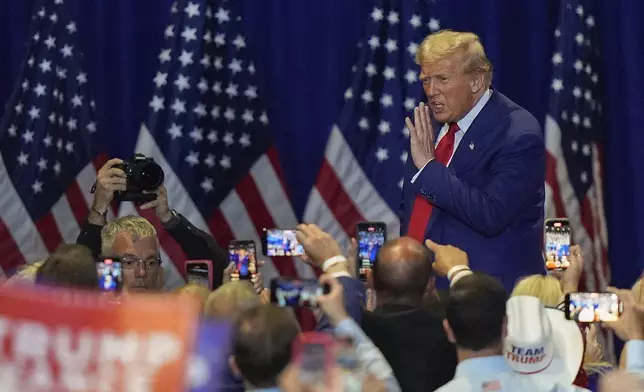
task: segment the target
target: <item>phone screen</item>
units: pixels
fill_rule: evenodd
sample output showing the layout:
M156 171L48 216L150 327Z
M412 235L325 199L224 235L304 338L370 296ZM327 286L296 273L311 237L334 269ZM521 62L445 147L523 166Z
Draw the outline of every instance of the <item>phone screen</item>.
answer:
M296 229L274 229L265 229L265 255L270 257L279 256L299 256L304 254L304 248L298 241L296 237Z
M231 277L240 279L249 280L256 275L256 254L255 243L252 241L231 241L229 245L229 261L234 263L235 267L231 275Z
M612 322L617 321L623 310L623 305L616 294L612 293L580 292L576 293L571 293L566 296L566 319L584 323L603 322Z
M276 278L271 281L271 302L281 307L315 307L318 303L318 297L328 292L328 288L323 286L316 280L295 280Z
M358 272L360 280L366 281L366 272L372 268L378 252L380 248L386 240L386 224L379 222L366 222L357 225L358 259Z
M308 332L300 335L294 342L294 360L299 366L299 370L298 375L301 381L305 382L311 386L320 387L324 390L328 390L330 379L330 370L332 365L333 355L333 338L329 336L320 336L322 333L314 332Z
M122 266L120 260L115 258L105 258L96 264L99 283L99 289L103 291L119 291L122 285Z
M570 254L571 234L569 222L566 220L556 220L552 221L546 222L545 229L545 246L546 268L548 270L564 270L568 268L570 264Z
M186 265L186 274L187 280L189 284L195 284L203 286L209 289L211 288L208 266L208 264L204 263L191 263Z

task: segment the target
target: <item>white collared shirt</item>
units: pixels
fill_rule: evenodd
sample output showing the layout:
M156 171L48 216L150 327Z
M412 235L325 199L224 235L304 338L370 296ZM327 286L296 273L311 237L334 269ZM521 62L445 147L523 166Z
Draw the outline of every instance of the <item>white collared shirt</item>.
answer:
M492 92L489 88L482 96L476 104L462 119L457 122L459 129L455 134L454 148L451 156L446 166L448 167L459 145L465 134L478 115L491 97ZM445 123L441 129L436 140L436 146L440 143L441 139L447 134L449 128L449 124ZM416 179L420 174L426 165L426 163L414 176L411 180L411 183L414 183Z

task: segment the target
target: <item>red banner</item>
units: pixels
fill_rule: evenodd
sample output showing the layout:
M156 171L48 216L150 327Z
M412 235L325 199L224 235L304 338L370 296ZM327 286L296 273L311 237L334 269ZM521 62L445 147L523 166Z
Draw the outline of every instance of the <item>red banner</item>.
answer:
M0 287L0 392L116 392L183 391L185 387L186 361L193 349L198 319L198 305L189 298L166 295L135 295L126 297L121 303L115 303L100 294L30 287Z

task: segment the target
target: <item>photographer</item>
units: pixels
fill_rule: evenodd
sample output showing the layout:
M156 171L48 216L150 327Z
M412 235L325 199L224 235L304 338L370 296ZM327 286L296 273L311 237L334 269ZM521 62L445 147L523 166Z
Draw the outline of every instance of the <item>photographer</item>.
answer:
M161 289L158 276L160 268L159 247L154 227L142 218L125 217L112 221L106 231L106 214L115 196L132 189L132 184L128 184L128 177L123 169L133 167L131 162L126 163L120 159L115 158L108 161L98 172L94 192L94 198L91 209L76 242L90 248L94 256L105 254L122 257L124 265L124 287L149 290ZM184 217L169 207L166 188L161 185L154 189L141 194L155 194L154 199L141 205L141 209L153 209L164 228L181 247L188 259L208 259L214 263L214 284L221 284L223 271L227 264L227 254L220 247L212 236L194 226ZM162 185L163 174L161 168L156 166L160 180ZM142 221L135 224L124 220L133 221ZM148 159L148 164L155 165L153 161Z

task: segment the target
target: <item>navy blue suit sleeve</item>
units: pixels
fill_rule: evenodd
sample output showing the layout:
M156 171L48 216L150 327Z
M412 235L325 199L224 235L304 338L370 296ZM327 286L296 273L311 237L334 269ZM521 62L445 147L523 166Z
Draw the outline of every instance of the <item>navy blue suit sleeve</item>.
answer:
M475 187L460 179L440 162L432 161L424 168L414 183L427 195L431 195L431 202L472 229L486 236L496 236L506 228L524 205L543 186L545 177L545 149L542 135L536 133L521 133L505 143L491 163L490 169L490 180L483 186Z
M364 284L355 278L349 277L339 277L338 280L342 285L344 289L344 305L348 315L360 325L362 316L362 310L366 299ZM323 315L317 324L315 330L319 332L325 332L332 333L334 329L326 315Z

